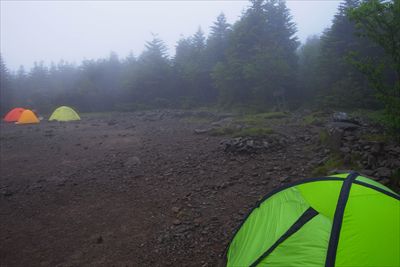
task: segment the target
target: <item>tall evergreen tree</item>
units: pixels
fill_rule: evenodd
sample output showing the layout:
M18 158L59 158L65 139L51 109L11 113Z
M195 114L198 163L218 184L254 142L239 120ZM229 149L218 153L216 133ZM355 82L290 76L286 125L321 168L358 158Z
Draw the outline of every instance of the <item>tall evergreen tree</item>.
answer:
M260 106L264 106L268 104L273 104L273 97L278 92L282 96L286 93L293 91L295 85L292 78L295 76L297 61L296 50L298 46L298 42L295 36L296 28L284 1L276 0L252 0L252 5L244 14L240 20L234 24L227 53L227 58L226 63L221 63L217 65L213 76L220 91L221 102L226 105L239 104L252 104Z
M202 53L205 48L206 42L205 44L206 38L202 29L199 27L195 34L194 34L192 39L194 47L197 49L198 53Z
M208 62L207 63L211 69L217 64L215 63L221 62L225 60L225 53L229 43L229 36L231 32L231 26L227 23L225 15L222 12L217 18L217 19L211 27L211 31L209 36L207 40L206 57Z
M323 95L327 105L343 107L365 107L369 107L377 104L373 91L368 85L366 78L349 62L349 57L355 50L363 56L376 56L378 57L382 55L381 51L377 46L372 44L367 38L359 38L355 33L355 23L349 20L348 13L349 9L359 6L361 0L346 0L339 5L338 11L333 20L332 25L329 29L325 31L321 38L322 41L321 46L320 76L322 77L320 94ZM353 101L357 99L360 101Z
M163 41L156 36L154 36L152 41L146 43L146 49L140 56L138 60L138 65L136 77L134 77L133 88L133 92L137 100L141 100L148 103L167 105L168 98L170 99L171 82L170 78L172 73L170 61L167 54L167 48Z
M210 69L207 65L207 61L205 56L206 50L206 46L205 37L203 31L199 28L197 32L192 37L179 40L176 49L176 55L174 61L174 65L180 85L187 89L182 93L184 105L197 105L212 101L213 100L212 89L212 85L210 77Z

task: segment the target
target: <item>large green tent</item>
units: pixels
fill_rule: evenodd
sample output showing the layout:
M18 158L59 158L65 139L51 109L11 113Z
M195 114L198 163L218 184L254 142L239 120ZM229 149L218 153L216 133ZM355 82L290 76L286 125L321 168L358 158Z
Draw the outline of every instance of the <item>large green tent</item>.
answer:
M80 118L78 114L71 108L66 106L60 106L62 107L58 107L52 114L49 119L49 121L54 121L52 120L61 121L69 121L80 120Z
M321 266L330 267L339 266L354 267L369 266L373 267L400 266L400 196L391 190L377 182L354 173L310 179L295 183L276 190L265 196L248 215L235 234L229 245L226 256L227 266L235 266L302 267Z

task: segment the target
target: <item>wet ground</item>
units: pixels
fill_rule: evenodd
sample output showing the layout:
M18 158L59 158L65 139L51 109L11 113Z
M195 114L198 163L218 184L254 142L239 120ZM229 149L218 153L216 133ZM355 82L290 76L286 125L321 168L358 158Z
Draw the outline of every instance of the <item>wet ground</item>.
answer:
M245 215L263 195L282 184L309 176L316 156L311 149L316 135L301 125L283 120L274 126L291 140L286 146L274 151L255 154L226 153L220 143L227 137L195 134L195 128L204 127L204 122L185 119L182 113L161 112L83 115L81 122L59 123L43 122L37 125L27 125L1 124L0 193L0 266L215 266L224 263L223 253L234 231Z

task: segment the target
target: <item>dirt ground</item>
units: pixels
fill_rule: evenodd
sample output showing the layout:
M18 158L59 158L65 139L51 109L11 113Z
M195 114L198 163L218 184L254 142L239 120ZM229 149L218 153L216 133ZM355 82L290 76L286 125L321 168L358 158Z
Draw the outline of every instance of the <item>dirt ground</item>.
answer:
M215 266L224 263L223 253L234 231L246 214L260 198L278 186L310 175L316 152L309 149L316 135L306 127L284 120L274 126L278 131L282 128L291 140L284 149L258 154L234 154L225 152L220 142L227 138L194 133L195 128L203 126L203 122L190 121L173 113L166 114L161 112L148 114L144 112L133 113L85 115L80 122L60 123L43 122L37 125L27 125L1 124L0 235L0 266Z

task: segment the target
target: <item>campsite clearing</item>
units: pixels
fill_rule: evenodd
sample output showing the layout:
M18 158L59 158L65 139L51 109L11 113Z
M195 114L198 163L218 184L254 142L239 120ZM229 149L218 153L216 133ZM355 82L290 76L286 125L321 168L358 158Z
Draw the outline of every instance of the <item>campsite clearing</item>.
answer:
M184 112L145 112L91 115L81 114L82 121L64 123L43 121L39 124L21 126L1 123L0 238L0 261L7 266L80 266L84 265L105 266L214 266L223 260L222 255L235 229L259 199L274 188L291 181L309 177L316 163L325 156L314 149L313 145L318 137L318 126L303 127L300 120L276 119L270 122L274 131L294 140L275 148L272 153L235 154L224 151L221 143L226 137L195 133L197 128L207 126L209 122L187 122Z

